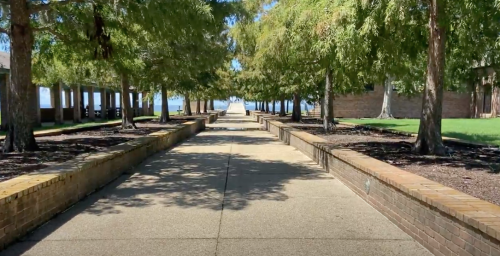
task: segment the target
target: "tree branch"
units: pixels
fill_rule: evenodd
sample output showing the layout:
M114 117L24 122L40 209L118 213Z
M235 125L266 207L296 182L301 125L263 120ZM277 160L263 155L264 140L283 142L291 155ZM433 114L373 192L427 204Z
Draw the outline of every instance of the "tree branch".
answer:
M54 29L51 27L45 27L42 29L37 31L46 31L48 32L54 36L58 39L62 41L67 41L67 42L69 41L68 38L63 35L59 33Z
M51 25L47 26L45 26L33 28L34 33L35 32L48 31L52 33L51 31L50 31L53 26Z
M38 13L38 12L48 10L54 7L58 6L62 6L68 4L75 3L79 3L86 2L86 0L65 0L57 1L53 0L48 3L44 3L32 6L30 12L31 14Z
M8 30L4 28L1 28L0 26L0 33L7 34L5 35L10 35L10 34L9 30Z

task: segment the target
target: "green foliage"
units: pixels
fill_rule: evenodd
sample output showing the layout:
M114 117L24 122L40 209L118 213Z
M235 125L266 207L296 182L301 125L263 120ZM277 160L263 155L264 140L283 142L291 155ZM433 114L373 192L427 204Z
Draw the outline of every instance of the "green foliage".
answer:
M290 0L277 2L269 11L262 8L268 1L253 1L249 8L258 18L242 21L236 24L231 31L231 36L236 40L236 56L243 68L238 79L244 81L243 88L250 98L278 97L281 93L288 94L299 89L303 95L312 95L314 99L320 97L325 65L330 65L334 73L334 90L336 94L357 93L362 92L366 83L382 84L385 79L390 76L395 78L394 83L400 94L409 95L421 92L426 80L428 37L428 21L429 17L427 2L415 0L384 0L378 1L356 0ZM448 90L465 90L465 85L481 78L472 67L480 65L492 65L496 70L498 55L498 37L500 30L498 2L492 1L446 1L446 14L445 20L447 31L445 85ZM270 92L271 96L263 95L262 91Z

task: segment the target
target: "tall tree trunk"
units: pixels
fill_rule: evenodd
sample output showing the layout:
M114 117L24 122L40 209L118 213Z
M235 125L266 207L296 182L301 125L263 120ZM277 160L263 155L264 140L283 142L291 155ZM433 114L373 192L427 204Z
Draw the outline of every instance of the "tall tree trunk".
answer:
M63 85L62 81L60 81L55 84L54 83L51 89L51 94L53 103L55 123L56 125L60 125L64 124L64 120L62 104L61 99L61 89Z
M320 104L320 117L323 118L324 118L325 114L325 106L324 95L322 99L321 97Z
M333 75L331 67L328 65L326 69L325 79L326 79L325 87L324 104L324 106L323 127L325 131L329 131L333 130L334 126L333 99Z
M272 102L272 114L275 115L275 104L276 106L275 102L276 103L274 99Z
M206 98L204 101L203 109L203 113L206 113L204 114L208 113L208 101Z
M189 97L189 93L186 93L185 96L185 104L184 115L191 116L192 116L191 105L190 99Z
M301 107L300 102L301 104L301 98L299 93L297 92L296 91L293 95L293 108L292 117L292 121L298 122L301 121Z
M281 117L286 116L285 105L285 98L284 96L285 95L281 96L280 103L280 111L279 116Z
M121 74L122 104L122 128L125 129L136 129L136 127L133 118L134 114L132 109L131 108L129 83L127 74L123 73Z
M140 116L139 113L139 101L138 92L134 91L132 93L132 101L133 117Z
M269 103L266 99L265 104L265 113L269 113Z
M73 109L73 123L80 123L82 122L81 113L81 99L80 95L81 93L80 86L78 85L72 85L73 93L73 100L74 104ZM60 102L60 95L61 90L57 89L56 91L58 96L54 99ZM60 103L56 105L59 109L60 107ZM62 109L60 112L62 113Z
M476 83L474 82L472 82L470 86L471 93L471 97L470 114L470 118L478 118L477 99L477 90Z
M32 29L30 25L30 17L29 4L25 1L16 1L10 0L10 17L11 21L10 42L11 57L10 58L10 67L11 81L9 89L9 130L4 141L3 152L9 152L16 151L20 152L37 150L38 148L33 132L33 121L30 112L29 89L32 84L32 67L31 63L32 53L32 49L34 41Z
M197 97L196 104L196 112L194 112L198 115L201 114L201 100L198 98Z
M214 105L214 100L212 99L210 99L209 110L215 110Z
M264 100L263 102L262 100L261 105L260 111L264 112L265 111L264 104Z
M289 113L289 100L287 100L286 108L286 112Z
M162 123L166 123L170 121L169 111L168 106L168 98L167 89L166 85L162 85L161 88L161 103L162 101L161 110L161 114L159 122Z
M155 116L154 105L154 93L153 93L150 98L149 101L149 105L148 112L150 116ZM167 106L168 108L168 105Z
M391 105L393 90L392 79L391 77L387 77L384 83L384 96L382 108L381 113L378 117L380 119L392 119L393 117L391 109Z
M422 113L420 121L419 131L415 145L415 151L421 154L444 155L446 152L442 139L441 131L442 109L445 57L446 29L443 23L446 18L445 7L446 1L438 0L429 0L429 12L430 16L429 21L429 28L430 32L429 37L428 62L427 73L427 80L423 94L422 105Z
M259 102L255 101L255 109L257 112L258 108L258 103Z
M39 87L34 84L30 87L30 96L29 94L31 108L30 106L31 116L32 114L33 127L41 127L40 105L39 88Z

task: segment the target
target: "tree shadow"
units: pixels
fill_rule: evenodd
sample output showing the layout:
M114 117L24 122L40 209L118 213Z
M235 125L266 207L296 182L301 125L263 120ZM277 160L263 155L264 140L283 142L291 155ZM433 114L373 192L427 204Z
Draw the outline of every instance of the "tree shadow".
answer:
M204 209L214 211L219 211L223 208L238 211L247 208L252 200L286 201L289 197L284 190L287 183L291 180L313 180L334 179L318 169L312 168L306 164L294 164L281 161L270 161L256 159L247 155L237 154L230 154L224 151L216 152L207 147L207 153L188 153L184 143L182 149L158 153L127 174L122 175L118 179L81 201L71 208L58 216L23 239L30 243L21 243L15 246L15 253L10 255L20 255L79 215L90 215L101 216L108 215L119 216L130 209L144 209L150 207L178 208L187 209ZM220 136L218 142L208 143L198 146L198 152L203 151L203 146L214 145L224 145L228 140L222 140ZM256 144L249 140L244 140L240 143ZM201 141L210 136L204 136ZM240 140L234 138L233 142Z
M234 123L255 123L255 121L254 120L244 119L228 119L220 120L220 119L215 123L217 124Z
M492 166L500 164L500 156L497 149L484 148L480 148L473 146L467 146L458 144L451 142L445 142L445 146L451 151L447 156L429 156L417 154L412 151L412 143L404 142L358 142L341 145L337 145L338 148L347 148L402 168L412 165L427 166L443 166L455 168L463 168L472 171L483 171L492 172Z
M275 143L276 139L272 137L267 137L238 135L234 135L228 136L219 135L216 133L227 133L227 129L222 129L210 128L207 133L203 133L198 136L203 138L202 140L192 141L187 141L182 143L183 147L189 147L193 146L194 147L211 145L224 144L230 144L228 143L239 145L265 145L271 143ZM251 135L251 131L249 131Z
M486 143L484 144L496 145L500 143L500 134L498 135L493 135L469 133L451 132L443 132L443 136L460 139L473 142Z
M395 127L410 127L415 125L409 124L404 124L395 122L393 123L371 123L356 125L357 126L366 126L377 127L381 128L392 129ZM418 127L418 122L417 125Z

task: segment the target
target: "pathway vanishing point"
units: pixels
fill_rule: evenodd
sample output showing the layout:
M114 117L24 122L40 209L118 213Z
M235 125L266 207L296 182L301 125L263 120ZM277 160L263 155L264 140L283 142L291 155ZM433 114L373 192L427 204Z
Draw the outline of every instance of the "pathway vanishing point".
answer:
M431 254L424 248L331 175L296 149L280 142L268 132L255 130L261 126L244 115L244 106L240 103L232 103L229 108L227 116L221 118L201 133L171 150L158 153L112 183L55 218L0 254L5 256L20 255L114 255L308 255L389 255L422 256Z

